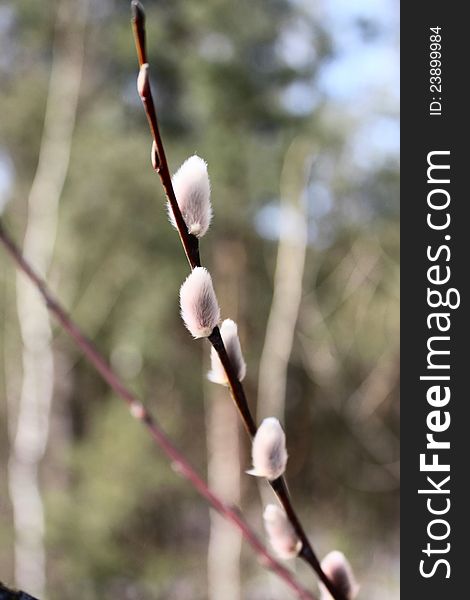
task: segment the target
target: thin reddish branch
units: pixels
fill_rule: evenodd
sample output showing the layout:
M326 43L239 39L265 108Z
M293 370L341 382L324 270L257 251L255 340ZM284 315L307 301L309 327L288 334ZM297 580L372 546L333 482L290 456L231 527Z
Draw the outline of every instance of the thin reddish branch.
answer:
M140 69L138 81L138 91L144 107L153 140L151 152L152 165L160 177L166 196L173 212L182 245L189 263L192 269L200 265L198 238L188 232L174 193L171 177L158 123L155 105L153 100L149 77L146 45L145 20L145 13L140 2L133 0L132 5L132 24Z
M181 241L189 263L192 269L201 265L199 251L199 243L196 237L189 233L183 218L173 189L171 177L161 136L159 129L156 111L151 91L146 44L145 21L145 14L142 4L137 0L132 0L132 25L140 69L137 86L146 114L153 140L152 149L152 164L159 175L169 203L172 209ZM346 600L344 594L334 586L325 574L301 523L293 507L284 477L273 482L269 482L283 507L302 544L299 556L311 566L335 600ZM226 373L230 392L238 410L246 430L252 439L256 433L257 427L250 411L244 390L230 362L218 327L217 326L209 337L209 340L217 352Z
M278 575L302 600L317 600L314 596L301 585L289 571L270 554L237 510L222 502L209 488L206 483L197 473L184 456L176 447L142 403L123 383L104 358L62 307L45 283L25 259L18 247L8 234L0 221L0 240L20 271L24 273L42 296L48 308L102 378L127 404L131 415L143 423L154 441L164 453L176 469L198 492L216 510L225 518L230 521L241 531L242 535L255 551L263 565Z

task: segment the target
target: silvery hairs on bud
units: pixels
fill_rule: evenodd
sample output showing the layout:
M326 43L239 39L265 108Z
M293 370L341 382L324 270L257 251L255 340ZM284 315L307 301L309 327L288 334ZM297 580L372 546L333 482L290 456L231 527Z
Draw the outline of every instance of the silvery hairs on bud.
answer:
M326 555L321 564L322 569L327 577L342 594L346 600L353 600L359 591L359 587L356 581L351 567L343 553L335 550ZM324 585L320 583L321 600L331 600L331 596Z
M182 285L180 291L180 301L181 315L185 325L194 338L208 337L220 320L220 310L214 290L211 277L208 271L202 267L196 267L188 276Z
M263 420L257 431L252 444L252 455L253 469L247 472L248 474L260 477L264 477L271 481L276 479L284 473L286 466L288 457L286 447L286 440L284 432L277 418L270 417Z
M246 372L246 365L242 353L238 333L237 325L232 319L226 319L221 323L220 331L228 357L236 375L240 382L244 379ZM224 368L220 360L216 350L212 346L211 351L211 369L207 376L210 381L223 385L228 385L228 379Z
M285 511L280 507L274 504L270 504L266 506L263 516L266 531L273 549L280 558L287 559L296 557L301 549L302 545L286 515Z
M183 163L172 179L173 188L181 213L189 232L197 237L202 237L208 230L212 217L212 209L210 201L210 182L207 170L207 165L205 161L196 155L193 155ZM168 214L171 223L176 229L176 223L172 209L169 203L167 203Z

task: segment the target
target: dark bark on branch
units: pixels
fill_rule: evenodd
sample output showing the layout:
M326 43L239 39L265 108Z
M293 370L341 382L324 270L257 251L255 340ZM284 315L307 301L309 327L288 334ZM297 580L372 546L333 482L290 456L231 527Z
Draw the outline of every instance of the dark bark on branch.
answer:
M38 599L22 591L16 591L11 589L7 587L0 581L0 600L38 600Z

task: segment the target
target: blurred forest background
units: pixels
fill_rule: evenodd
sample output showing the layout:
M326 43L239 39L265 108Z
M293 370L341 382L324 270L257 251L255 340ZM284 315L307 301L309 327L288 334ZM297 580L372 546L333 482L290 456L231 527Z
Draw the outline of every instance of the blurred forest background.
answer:
M223 316L237 319L248 370L245 389L257 418L276 415L285 425L289 455L287 476L296 507L320 556L338 548L349 557L361 586L359 600L398 598L398 496L399 484L398 407L398 243L398 2L394 0L248 0L146 1L151 78L171 170L195 152L208 161L215 219L201 246L202 259L212 272ZM227 391L207 382L208 345L191 339L179 317L178 290L188 271L177 234L168 223L160 181L149 166L150 136L136 88L137 63L131 31L129 2L121 0L0 1L0 210L2 219L73 316L220 495L240 508L263 538L262 510L270 492L243 472L250 467L250 444L238 425ZM219 520L176 473L59 328L0 249L0 579L47 600L161 599L262 600L293 597L282 584L262 569L235 530ZM315 585L312 573L297 560L289 564L306 585Z

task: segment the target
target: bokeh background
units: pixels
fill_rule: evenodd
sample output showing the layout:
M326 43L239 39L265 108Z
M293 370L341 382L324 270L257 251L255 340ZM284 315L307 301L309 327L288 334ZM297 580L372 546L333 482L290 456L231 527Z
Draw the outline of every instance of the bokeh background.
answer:
M248 369L246 390L257 419L276 415L285 425L289 450L288 480L297 509L321 557L335 547L348 555L361 586L359 600L398 598L398 241L398 2L394 0L200 0L146 1L151 76L171 170L194 152L208 160L215 219L201 246L203 262L211 269L223 316L237 319ZM204 379L209 366L207 344L191 340L179 317L178 290L188 270L176 233L167 221L161 186L149 163L150 135L135 87L136 67L128 1L118 0L0 1L0 210L3 220L34 264L128 385L139 394L174 440L226 501L239 505L253 527L264 537L261 513L270 491L243 473L250 466L249 445L226 392ZM0 249L0 579L49 600L159 599L262 600L293 597L283 584L263 570L236 532L217 518L170 466L45 310ZM290 565L305 584L315 589L313 574L296 560Z

